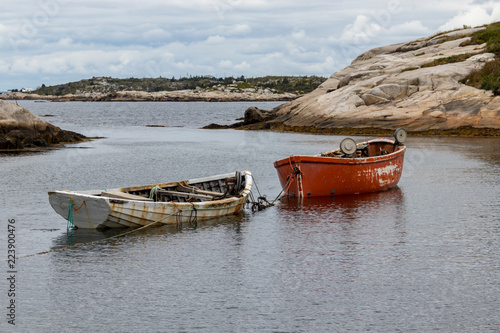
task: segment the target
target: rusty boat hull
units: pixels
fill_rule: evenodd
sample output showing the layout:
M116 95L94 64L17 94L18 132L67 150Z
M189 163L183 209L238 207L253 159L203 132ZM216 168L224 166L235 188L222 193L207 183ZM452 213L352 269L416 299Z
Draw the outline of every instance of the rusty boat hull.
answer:
M70 220L75 227L89 229L100 229L130 227L139 227L154 223L163 224L176 224L204 220L239 213L243 208L251 191L252 185L251 171L244 171L182 181L102 190L78 191L48 191L49 201L54 210L65 219Z
M282 187L288 196L305 197L347 195L382 191L396 186L401 178L406 147L398 142L382 138L378 138L357 144L356 152L359 156L344 156L339 149L312 156L290 156L274 163Z

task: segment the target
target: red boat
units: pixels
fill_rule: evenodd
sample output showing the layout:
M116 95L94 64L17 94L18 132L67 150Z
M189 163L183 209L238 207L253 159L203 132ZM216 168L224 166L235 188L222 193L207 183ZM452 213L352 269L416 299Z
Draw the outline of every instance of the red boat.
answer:
M402 175L404 155L406 148L404 144L407 134L404 129L400 128L395 131L395 140L380 138L358 143L349 138L343 140L338 149L312 156L291 156L274 163L285 195L301 197L345 195L381 191L396 186Z

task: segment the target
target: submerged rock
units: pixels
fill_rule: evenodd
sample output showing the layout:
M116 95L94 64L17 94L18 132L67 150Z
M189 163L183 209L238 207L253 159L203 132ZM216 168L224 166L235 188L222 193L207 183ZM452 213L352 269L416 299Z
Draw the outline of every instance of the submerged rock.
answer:
M0 100L0 150L19 150L27 148L38 148L47 147L58 144L84 141L86 137L80 134L63 130L41 119L26 109L21 107L14 103Z

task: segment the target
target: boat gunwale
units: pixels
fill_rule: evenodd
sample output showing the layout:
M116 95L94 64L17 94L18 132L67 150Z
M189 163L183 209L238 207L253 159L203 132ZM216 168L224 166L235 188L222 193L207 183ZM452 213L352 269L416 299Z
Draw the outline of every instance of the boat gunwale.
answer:
M288 157L274 162L275 168L279 168L291 162L299 163L303 162L310 163L337 164L353 165L364 164L372 164L389 161L396 158L405 153L406 149L406 145L398 145L399 149L389 154L366 157L343 157L321 156L321 154L330 154L340 150L339 148L316 155L291 155ZM396 145L395 141L384 138L379 138L357 143L357 145L366 144L373 144L379 142Z
M48 191L49 196L52 194L63 194L69 196L74 195L74 196L84 200L86 198L96 200L102 200L107 202L110 206L113 204L130 204L128 203L140 204L144 207L151 208L161 206L176 208L180 208L181 207L187 210L194 208L204 210L214 210L221 209L221 206L229 206L223 208L230 208L241 204L240 200L245 200L251 191L252 185L253 185L251 172L248 170L240 171L245 177L245 187L237 194L227 198L215 200L196 202L184 202L158 201L154 202L141 200L105 197L100 195L101 191L93 190L76 191L60 190ZM125 192L124 189L131 191L133 191L137 188L144 189L152 188L157 185L170 184L175 184L180 182L170 182L166 183L163 183L139 186L126 187L111 189L108 191L114 191ZM236 173L229 173L202 178L198 178L187 181L195 183L202 181L208 181L220 179L230 176L234 176ZM97 193L91 193L94 191Z

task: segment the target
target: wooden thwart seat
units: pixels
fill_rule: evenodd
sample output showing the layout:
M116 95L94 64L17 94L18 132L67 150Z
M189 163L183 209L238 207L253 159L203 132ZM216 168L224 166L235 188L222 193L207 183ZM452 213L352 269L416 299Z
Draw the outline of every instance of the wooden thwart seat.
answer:
M210 201L214 199L214 197L210 195L201 194L184 192L165 190L158 190L158 194L160 195L164 195L172 197L182 197L188 199L198 199L202 201Z
M211 196L215 197L222 196L224 193L212 191L203 190L191 185L180 184L175 188L179 191L182 192L199 194Z
M223 196L224 193L213 191L203 190L191 185L189 185L184 182L179 182L175 188L175 190L158 189L156 194L160 196L167 196L171 198L182 198L187 201L194 199L202 201L211 201ZM150 202L155 200L149 198L124 192L113 192L102 191L100 194L101 196L110 198L127 200L146 201ZM172 199L164 198L161 200L170 200Z
M144 197L137 195L121 192L109 192L103 191L102 193L101 191L101 196L105 197L121 199L129 200L144 201L153 201L152 199Z

